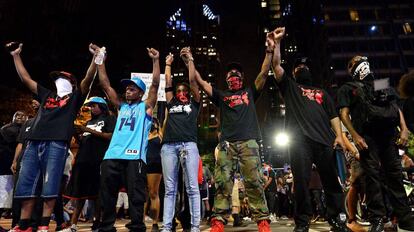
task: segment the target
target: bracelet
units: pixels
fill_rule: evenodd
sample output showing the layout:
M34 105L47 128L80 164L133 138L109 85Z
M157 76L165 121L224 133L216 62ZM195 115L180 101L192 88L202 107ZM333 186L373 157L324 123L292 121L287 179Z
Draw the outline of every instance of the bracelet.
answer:
M266 48L266 53L273 53L273 50L267 50Z
M194 58L193 57L189 57L188 60L194 61Z
M171 68L171 64L166 64L166 66L170 66Z
M165 92L173 92L174 90L174 88L172 87L167 87L166 89L165 87Z

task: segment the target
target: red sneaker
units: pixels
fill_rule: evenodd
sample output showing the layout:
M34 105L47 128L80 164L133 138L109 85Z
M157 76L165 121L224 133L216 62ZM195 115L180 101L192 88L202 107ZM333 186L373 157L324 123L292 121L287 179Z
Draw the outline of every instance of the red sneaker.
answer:
M15 226L15 227L9 230L9 232L32 232L32 228L30 227L28 227L28 228L24 230L20 229L20 228L19 226Z
M257 222L258 227L258 231L261 232L271 232L270 227L268 220L261 220Z
M211 221L211 228L210 232L224 232L224 226L223 222L214 218Z

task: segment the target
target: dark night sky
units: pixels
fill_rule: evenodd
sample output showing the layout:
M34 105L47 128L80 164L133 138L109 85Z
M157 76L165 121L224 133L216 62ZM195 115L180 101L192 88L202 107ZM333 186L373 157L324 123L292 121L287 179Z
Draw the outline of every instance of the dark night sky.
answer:
M83 76L89 64L91 58L87 48L90 41L107 47L108 53L108 69L115 85L118 79L128 77L131 71L151 72L151 62L146 53L145 47L152 46L161 50L161 64L163 64L164 58L168 51L162 50L165 31L165 21L185 0L161 1L145 1L145 5L139 3L143 1L130 1L66 0L48 1L44 0L28 1L17 0L13 1L0 1L0 41L3 45L7 41L15 40L22 41L24 45L22 55L25 64L32 78L44 84L48 83L47 76L48 72L54 70L66 70L72 72L79 77ZM240 61L244 66L248 81L252 81L259 71L263 53L263 43L258 41L258 5L256 1L219 0L213 1L205 1L215 13L220 15L222 35L221 44L221 60L223 65L232 60ZM3 48L0 52L0 85L22 89L13 65L11 57Z

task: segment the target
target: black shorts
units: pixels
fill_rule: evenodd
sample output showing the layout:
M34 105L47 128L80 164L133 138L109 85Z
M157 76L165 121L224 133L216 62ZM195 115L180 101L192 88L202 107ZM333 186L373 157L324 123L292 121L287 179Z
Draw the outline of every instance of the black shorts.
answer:
M63 194L65 198L74 199L95 199L98 197L100 186L100 168L99 164L83 163L75 163L72 170L72 174L69 181L68 185L64 194Z
M147 174L162 174L162 166L161 162L151 162L147 164Z

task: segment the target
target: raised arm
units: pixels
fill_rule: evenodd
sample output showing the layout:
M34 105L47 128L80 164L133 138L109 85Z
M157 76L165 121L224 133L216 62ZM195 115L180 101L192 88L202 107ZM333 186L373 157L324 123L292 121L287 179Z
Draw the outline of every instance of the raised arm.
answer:
M272 63L273 70L275 78L277 82L283 81L282 80L284 74L284 70L281 66L281 59L280 44L283 37L285 33L285 29L284 27L280 27L278 28L277 28L273 31L274 47Z
M103 62L101 65L98 65L98 73L100 85L102 89L108 98L111 103L119 110L120 102L119 98L115 90L111 87L109 79L107 74L105 65L106 61L105 58Z
M21 58L20 53L21 53L23 44L21 42L18 47L14 50L10 51L11 56L12 55L15 66L15 67L20 78L24 85L27 86L32 93L37 94L37 82L34 81L29 74L24 66L23 62ZM10 49L12 46L16 45L16 42L12 42L8 44L7 43L6 48Z
M272 58L274 50L274 45L275 43L273 37L274 35L272 31L271 33L267 33L266 40L266 54L263 62L261 68L260 72L257 76L255 82L256 91L257 90L262 90L265 84L269 71L271 67Z
M91 86L91 84L95 75L96 75L97 70L97 66L94 61L96 56L99 51L99 47L91 43L90 45L89 43L89 50L92 55L93 55L92 60L88 69L83 80L82 80L80 84L80 88L82 93L82 95L86 95L88 93Z
M182 49L180 54L186 64L187 67L189 72L189 81L191 90L193 94L193 97L196 102L200 102L200 97L199 88L198 84L196 80L196 71L194 63L194 59L191 52L190 47L186 47Z
M173 93L172 89L173 87L172 83L171 70L171 66L174 60L173 55L174 54L169 53L166 58L165 71L166 87L165 85L166 93L166 101L169 102L170 102L173 97Z
M152 48L147 48L149 57L152 59L153 67L152 79L152 83L149 89L148 98L146 101L147 109L147 114L152 115L152 111L157 101L158 90L160 81L160 74L159 57L159 53L156 49Z

